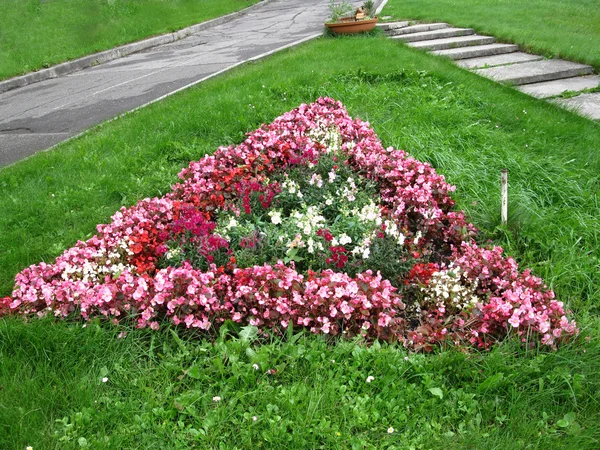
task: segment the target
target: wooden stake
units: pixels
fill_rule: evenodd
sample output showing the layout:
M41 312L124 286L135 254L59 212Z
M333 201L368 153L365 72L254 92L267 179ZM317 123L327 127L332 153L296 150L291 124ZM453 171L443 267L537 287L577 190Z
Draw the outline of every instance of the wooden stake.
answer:
M508 169L502 169L501 174L501 221L502 225L506 225L508 218Z

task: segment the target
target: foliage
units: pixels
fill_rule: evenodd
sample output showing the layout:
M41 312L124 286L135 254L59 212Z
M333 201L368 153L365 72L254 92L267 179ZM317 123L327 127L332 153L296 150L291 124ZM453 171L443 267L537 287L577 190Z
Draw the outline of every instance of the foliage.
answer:
M329 8L330 14L328 22L333 22L333 23L337 22L342 18L347 16L353 12L354 8L352 4L351 4L349 0L343 0L342 2L336 3L335 0L330 0Z
M364 2L363 7L366 11L367 12L367 16L371 18L374 18L376 13L376 9L373 0L368 0Z

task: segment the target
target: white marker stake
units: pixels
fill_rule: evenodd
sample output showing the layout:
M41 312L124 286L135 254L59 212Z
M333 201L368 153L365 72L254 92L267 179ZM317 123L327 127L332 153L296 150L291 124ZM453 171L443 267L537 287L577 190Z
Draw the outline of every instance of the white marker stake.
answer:
M502 225L506 225L508 218L508 169L502 169L501 174L501 194L502 198L501 203L501 221Z

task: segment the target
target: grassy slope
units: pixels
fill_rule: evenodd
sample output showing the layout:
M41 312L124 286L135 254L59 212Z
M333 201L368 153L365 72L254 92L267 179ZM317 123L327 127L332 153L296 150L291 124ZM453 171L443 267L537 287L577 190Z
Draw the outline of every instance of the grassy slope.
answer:
M0 79L6 78L35 70L82 56L155 35L169 32L239 10L259 0L146 0L142 1L130 0L3 0L0 18Z
M517 43L527 50L543 54L549 57L559 57L593 65L596 69L600 71L600 55L597 50L600 46L600 11L597 0L531 0L526 2L519 0L390 0L381 15L391 15L396 19L406 18L415 20L446 21L456 26L471 27L481 33L489 33L503 41Z
M384 144L404 148L422 160L429 160L457 186L456 198L485 236L504 245L522 264L533 267L577 313L588 333L597 334L598 323L590 318L599 304L599 206L597 201L600 137L599 125L456 68L451 63L405 48L386 39L324 39L244 68L104 126L51 152L43 153L0 172L0 266L1 294L8 294L14 274L25 265L53 257L79 239L85 239L121 205L165 192L182 166L224 144L239 142L246 132L301 103L326 94L344 102L351 114L371 121ZM392 347L355 361L346 346L327 348L316 338L305 339L305 356L279 342L265 348L264 369L283 363L280 379L255 384L250 366L254 360L243 351L237 362L227 344L208 348L209 360L202 353L188 356L167 332L150 341L145 331L131 332L126 341L114 341L112 330L35 323L29 326L10 319L0 329L1 387L0 424L18 423L21 427L3 435L0 447L16 447L35 442L67 449L81 437L110 436L106 447L135 447L141 429L148 444L161 442L163 447L196 441L199 448L217 448L224 436L243 448L269 438L265 446L348 448L353 434L378 449L392 443L403 449L410 441L427 448L598 448L600 436L597 431L600 346L595 338L585 347L566 347L556 353L516 356L510 344L486 356L466 356L453 351L419 358L418 372L404 372L403 354ZM509 229L498 227L500 168L510 168L511 222ZM363 380L371 373L386 380L374 394L364 391ZM197 358L202 367L199 382L179 377ZM77 428L71 443L51 444L53 433L66 434ZM100 384L104 365L116 384ZM445 396L438 402L428 389L441 386ZM227 408L215 408L211 396L222 395ZM79 423L73 427L53 421L64 416ZM574 411L577 424L557 421ZM389 425L400 431L400 440L386 434ZM189 411L177 412L183 401L194 403ZM344 361L340 368L329 370L331 360ZM260 427L249 421L254 414L261 417ZM197 430L180 433L178 426ZM243 430L230 436L230 429Z

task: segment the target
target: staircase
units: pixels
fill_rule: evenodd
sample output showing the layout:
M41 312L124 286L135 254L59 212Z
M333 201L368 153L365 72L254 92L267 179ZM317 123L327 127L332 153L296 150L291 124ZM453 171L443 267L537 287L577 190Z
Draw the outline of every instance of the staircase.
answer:
M594 74L591 66L558 59L546 59L541 56L520 52L517 45L511 44L497 43L495 37L478 35L471 28L457 28L445 23L413 24L407 21L401 22L377 24L390 38L401 41L412 47L425 50L433 54L450 58L459 66L496 81L512 85L524 93L540 98L557 97L566 91L579 92L598 87L600 83L600 78ZM552 99L556 102L578 110L582 114L594 119L600 119L600 92L582 94L568 99Z

